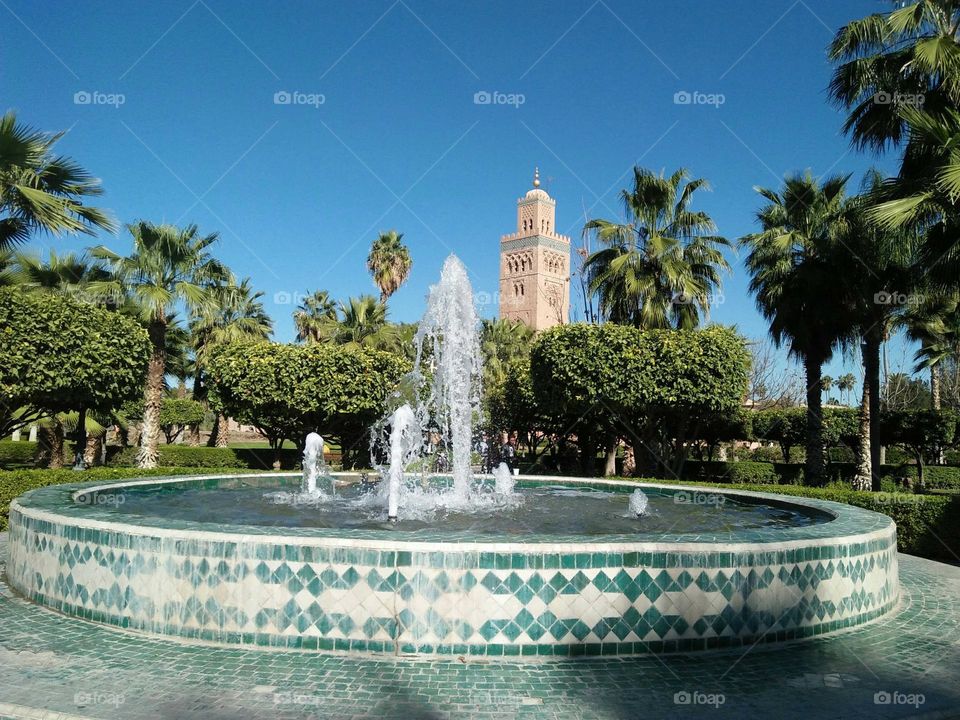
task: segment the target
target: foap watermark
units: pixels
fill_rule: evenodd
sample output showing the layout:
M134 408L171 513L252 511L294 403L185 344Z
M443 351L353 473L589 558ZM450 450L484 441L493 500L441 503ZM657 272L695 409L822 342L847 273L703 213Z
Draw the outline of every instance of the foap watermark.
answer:
M721 293L711 293L704 296L700 296L688 293L680 292L674 295L671 300L672 304L679 305L701 304L705 306L713 306L720 305L725 303L725 296Z
M281 90L274 93L272 102L276 105L307 106L317 109L326 102L326 98L324 94L320 93L307 93L296 90L292 91Z
M116 708L125 703L125 696L121 693L106 691L77 691L74 696L74 704L79 707L84 707L98 705L107 705Z
M893 691L879 691L874 694L874 705L892 705L911 706L916 708L925 703L925 695L921 693L907 693L895 690Z
M725 94L719 93L706 93L698 91L690 91L682 90L674 93L673 100L674 104L679 105L699 105L712 106L717 109L726 102Z
M879 91L873 97L873 102L878 105L892 105L922 107L925 102L925 95L921 93L904 93L896 92L892 93L883 91Z
M874 304L879 305L918 306L924 302L924 296L919 294L907 293L892 291L882 291L874 294Z
M499 291L493 293L486 291L478 291L474 293L474 305L479 308L481 308L493 305L499 305L500 301L500 295Z
M125 497L123 493L101 492L85 493L80 494L75 497L75 502L80 505L101 506L112 506L116 507L125 503Z
M722 494L683 490L676 493L673 499L675 504L683 504L707 506L711 505L720 507L726 502L726 498Z
M273 700L275 705L289 705L312 706L318 706L324 703L324 698L318 696L300 692L290 691L281 691L273 694Z
M675 705L687 705L706 706L718 708L725 703L725 696L721 693L707 693L699 691L680 691L673 694L673 700Z
M302 292L276 291L273 296L273 301L275 305L299 305L305 302L310 295Z
M502 105L511 106L517 109L526 102L525 95L521 93L507 93L494 90L494 91L481 90L474 93L473 98L474 105Z
M94 90L92 91L81 90L74 93L73 98L74 105L86 105L109 106L116 109L125 104L126 100L125 95L121 93L108 93Z

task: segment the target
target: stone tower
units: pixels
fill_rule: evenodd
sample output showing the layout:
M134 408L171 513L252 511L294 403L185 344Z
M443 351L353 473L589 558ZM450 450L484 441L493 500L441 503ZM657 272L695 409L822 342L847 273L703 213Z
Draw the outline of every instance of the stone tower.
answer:
M540 187L539 172L536 168L532 188L517 203L517 232L501 237L500 256L500 290L499 301L501 318L520 320L535 330L540 330L569 321L570 238L556 233L555 222L556 202Z

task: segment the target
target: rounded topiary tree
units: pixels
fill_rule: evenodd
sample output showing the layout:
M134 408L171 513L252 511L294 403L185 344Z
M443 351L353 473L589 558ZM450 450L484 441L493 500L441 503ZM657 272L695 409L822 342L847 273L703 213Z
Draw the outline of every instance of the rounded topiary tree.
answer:
M73 411L79 412L78 440L83 448L84 416L89 411L105 414L142 394L149 349L147 334L135 321L122 315L58 295L25 292L15 288L0 288L0 408L0 430L4 435L45 416Z
M159 424L168 444L173 443L176 439L188 426L197 425L204 420L205 409L202 403L188 398L165 398L162 403L159 418Z
M209 398L211 407L234 418L239 422L257 427L276 452L285 440L292 440L301 448L306 432L317 431L325 437L340 440L345 466L361 463L368 447L366 440L369 427L385 413L387 395L395 389L402 375L410 369L407 361L391 353L359 348L318 344L292 345L273 343L239 343L219 347L214 350L208 367L210 380Z

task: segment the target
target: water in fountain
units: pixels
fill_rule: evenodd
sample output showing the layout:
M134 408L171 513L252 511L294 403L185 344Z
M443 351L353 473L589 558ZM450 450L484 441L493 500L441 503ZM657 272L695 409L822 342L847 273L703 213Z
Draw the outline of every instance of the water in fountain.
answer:
M629 501L629 512L633 515L637 517L643 516L647 512L648 502L648 497L643 491L638 488L631 494Z
M317 432L311 432L306 436L303 457L303 478L301 490L305 495L318 495L317 479L323 460L323 454L324 440Z
M415 413L409 404L404 404L393 413L390 436L390 460L387 485L388 499L388 520L397 521L405 468L419 456L422 445L422 431Z
M495 485L495 492L499 495L505 496L510 495L514 492L515 480L514 476L507 463L501 462L494 471Z

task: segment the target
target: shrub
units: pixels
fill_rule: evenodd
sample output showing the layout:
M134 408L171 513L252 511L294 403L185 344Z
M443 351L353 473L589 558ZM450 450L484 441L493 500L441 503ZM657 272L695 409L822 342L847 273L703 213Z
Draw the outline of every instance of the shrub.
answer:
M6 530L8 525L8 516L10 501L30 490L51 485L92 481L106 481L130 478L178 475L203 474L202 470L165 467L159 467L151 470L126 468L100 468L77 472L68 469L62 470L26 470L0 471L0 531ZM232 470L236 472L245 472L245 470Z
M32 467L35 455L37 451L37 444L33 442L23 441L16 442L8 440L6 441L0 441L0 468L5 469L10 469Z
M204 420L205 408L200 402L186 398L164 398L161 407L159 418L159 424L165 436L167 443L171 443L187 426L199 424Z
M183 445L161 445L158 449L159 455L158 464L171 467L221 469L242 468L260 471L274 469L274 458L278 458L280 463L277 469L288 470L297 468L301 460L301 454L298 450L289 448L277 450L266 448L229 448L195 447ZM112 449L107 464L113 467L132 467L136 464L137 448L128 447L120 449Z
M831 486L814 488L798 486L741 484L731 485L714 483L713 485L725 489L738 489L767 492L839 502L860 507L887 515L893 519L897 526L898 547L900 551L929 558L954 562L960 551L960 496L940 495L917 495L910 493L855 491L847 487ZM650 480L659 483L669 483L681 481Z
M772 463L742 461L737 462L701 461L689 460L685 463L682 475L683 479L692 480L723 483L749 483L776 484L779 480Z

